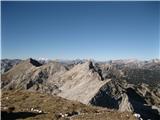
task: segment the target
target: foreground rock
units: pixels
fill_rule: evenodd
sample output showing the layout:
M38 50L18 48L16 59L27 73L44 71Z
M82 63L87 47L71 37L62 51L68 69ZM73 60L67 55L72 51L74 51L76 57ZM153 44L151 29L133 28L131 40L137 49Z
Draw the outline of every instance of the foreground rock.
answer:
M2 92L2 107L7 107L14 106L15 110L11 113L6 113L2 108L2 117L6 117L5 114L7 115L8 120L10 120L14 118L19 119L24 119L31 120L35 119L40 120L59 120L57 119L64 120L68 119L77 120L97 120L97 118L98 118L102 120L136 120L136 119L132 114L127 112L121 113L117 111L113 110L112 111L105 109L88 106L81 103L64 99L60 97L55 96L51 96L43 94L31 92L23 91L6 91ZM43 111L42 113L39 113L34 110Z

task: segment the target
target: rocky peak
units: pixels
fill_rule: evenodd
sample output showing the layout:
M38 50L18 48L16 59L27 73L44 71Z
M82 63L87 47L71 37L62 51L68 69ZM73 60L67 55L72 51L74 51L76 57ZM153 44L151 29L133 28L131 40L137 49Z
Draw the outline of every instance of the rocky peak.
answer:
M30 58L26 60L28 61L26 62L28 62L37 67L41 66L42 64L35 60L31 58Z
M89 70L90 69L94 69L94 67L92 61L88 61Z

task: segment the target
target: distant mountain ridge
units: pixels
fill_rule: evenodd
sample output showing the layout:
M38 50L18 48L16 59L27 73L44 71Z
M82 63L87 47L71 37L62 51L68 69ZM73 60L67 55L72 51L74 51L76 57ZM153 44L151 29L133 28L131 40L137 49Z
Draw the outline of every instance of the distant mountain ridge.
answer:
M126 65L126 66L130 64L133 64L138 66L142 66L146 64L159 63L160 61L160 59L143 60L133 59L125 59L111 60L101 61L97 61L92 59L91 58L92 62L97 63L107 63L111 64ZM55 61L59 62L63 64L66 64L71 66L72 64L72 66L79 63L83 63L89 60L85 59L81 59L69 60L65 60L57 59L53 60L46 58L36 58L38 59L34 59L37 60L39 63L44 64L45 64L51 61ZM9 59L5 58L7 59L1 59L1 73L3 73L7 71L13 67L15 65L24 60L18 59Z
M1 62L1 73L3 73L7 71L13 67L15 65L22 61L23 60L17 59L2 59Z

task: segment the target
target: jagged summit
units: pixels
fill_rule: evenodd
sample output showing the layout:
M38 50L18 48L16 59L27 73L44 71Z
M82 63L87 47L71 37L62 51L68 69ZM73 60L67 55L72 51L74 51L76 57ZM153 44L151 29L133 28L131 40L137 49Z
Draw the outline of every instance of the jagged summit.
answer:
M42 64L37 61L37 60L30 58L26 60L28 62L37 67L41 66Z
M61 92L57 95L70 99L77 100L83 103L88 104L89 104L89 102L96 93L100 88L103 85L108 81L103 81L102 82L101 77L97 71L95 71L94 67L91 61L88 61L82 64L79 64L74 67L68 71L63 74L61 78L62 81L64 81L64 83L60 88Z

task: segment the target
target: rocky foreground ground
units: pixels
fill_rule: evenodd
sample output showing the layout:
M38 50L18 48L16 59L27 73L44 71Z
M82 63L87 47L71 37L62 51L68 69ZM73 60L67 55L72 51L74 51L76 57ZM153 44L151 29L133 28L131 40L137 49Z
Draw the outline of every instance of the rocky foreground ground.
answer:
M1 114L2 116L2 120L12 120L16 119L35 120L98 120L96 119L103 120L136 120L136 118L132 113L128 112L119 112L115 110L104 109L104 108L99 107L95 107L87 105L85 105L76 101L71 101L60 97L47 95L45 94L38 93L26 91L3 91L2 94L2 104L1 108L2 112ZM12 110L7 110L10 109Z

